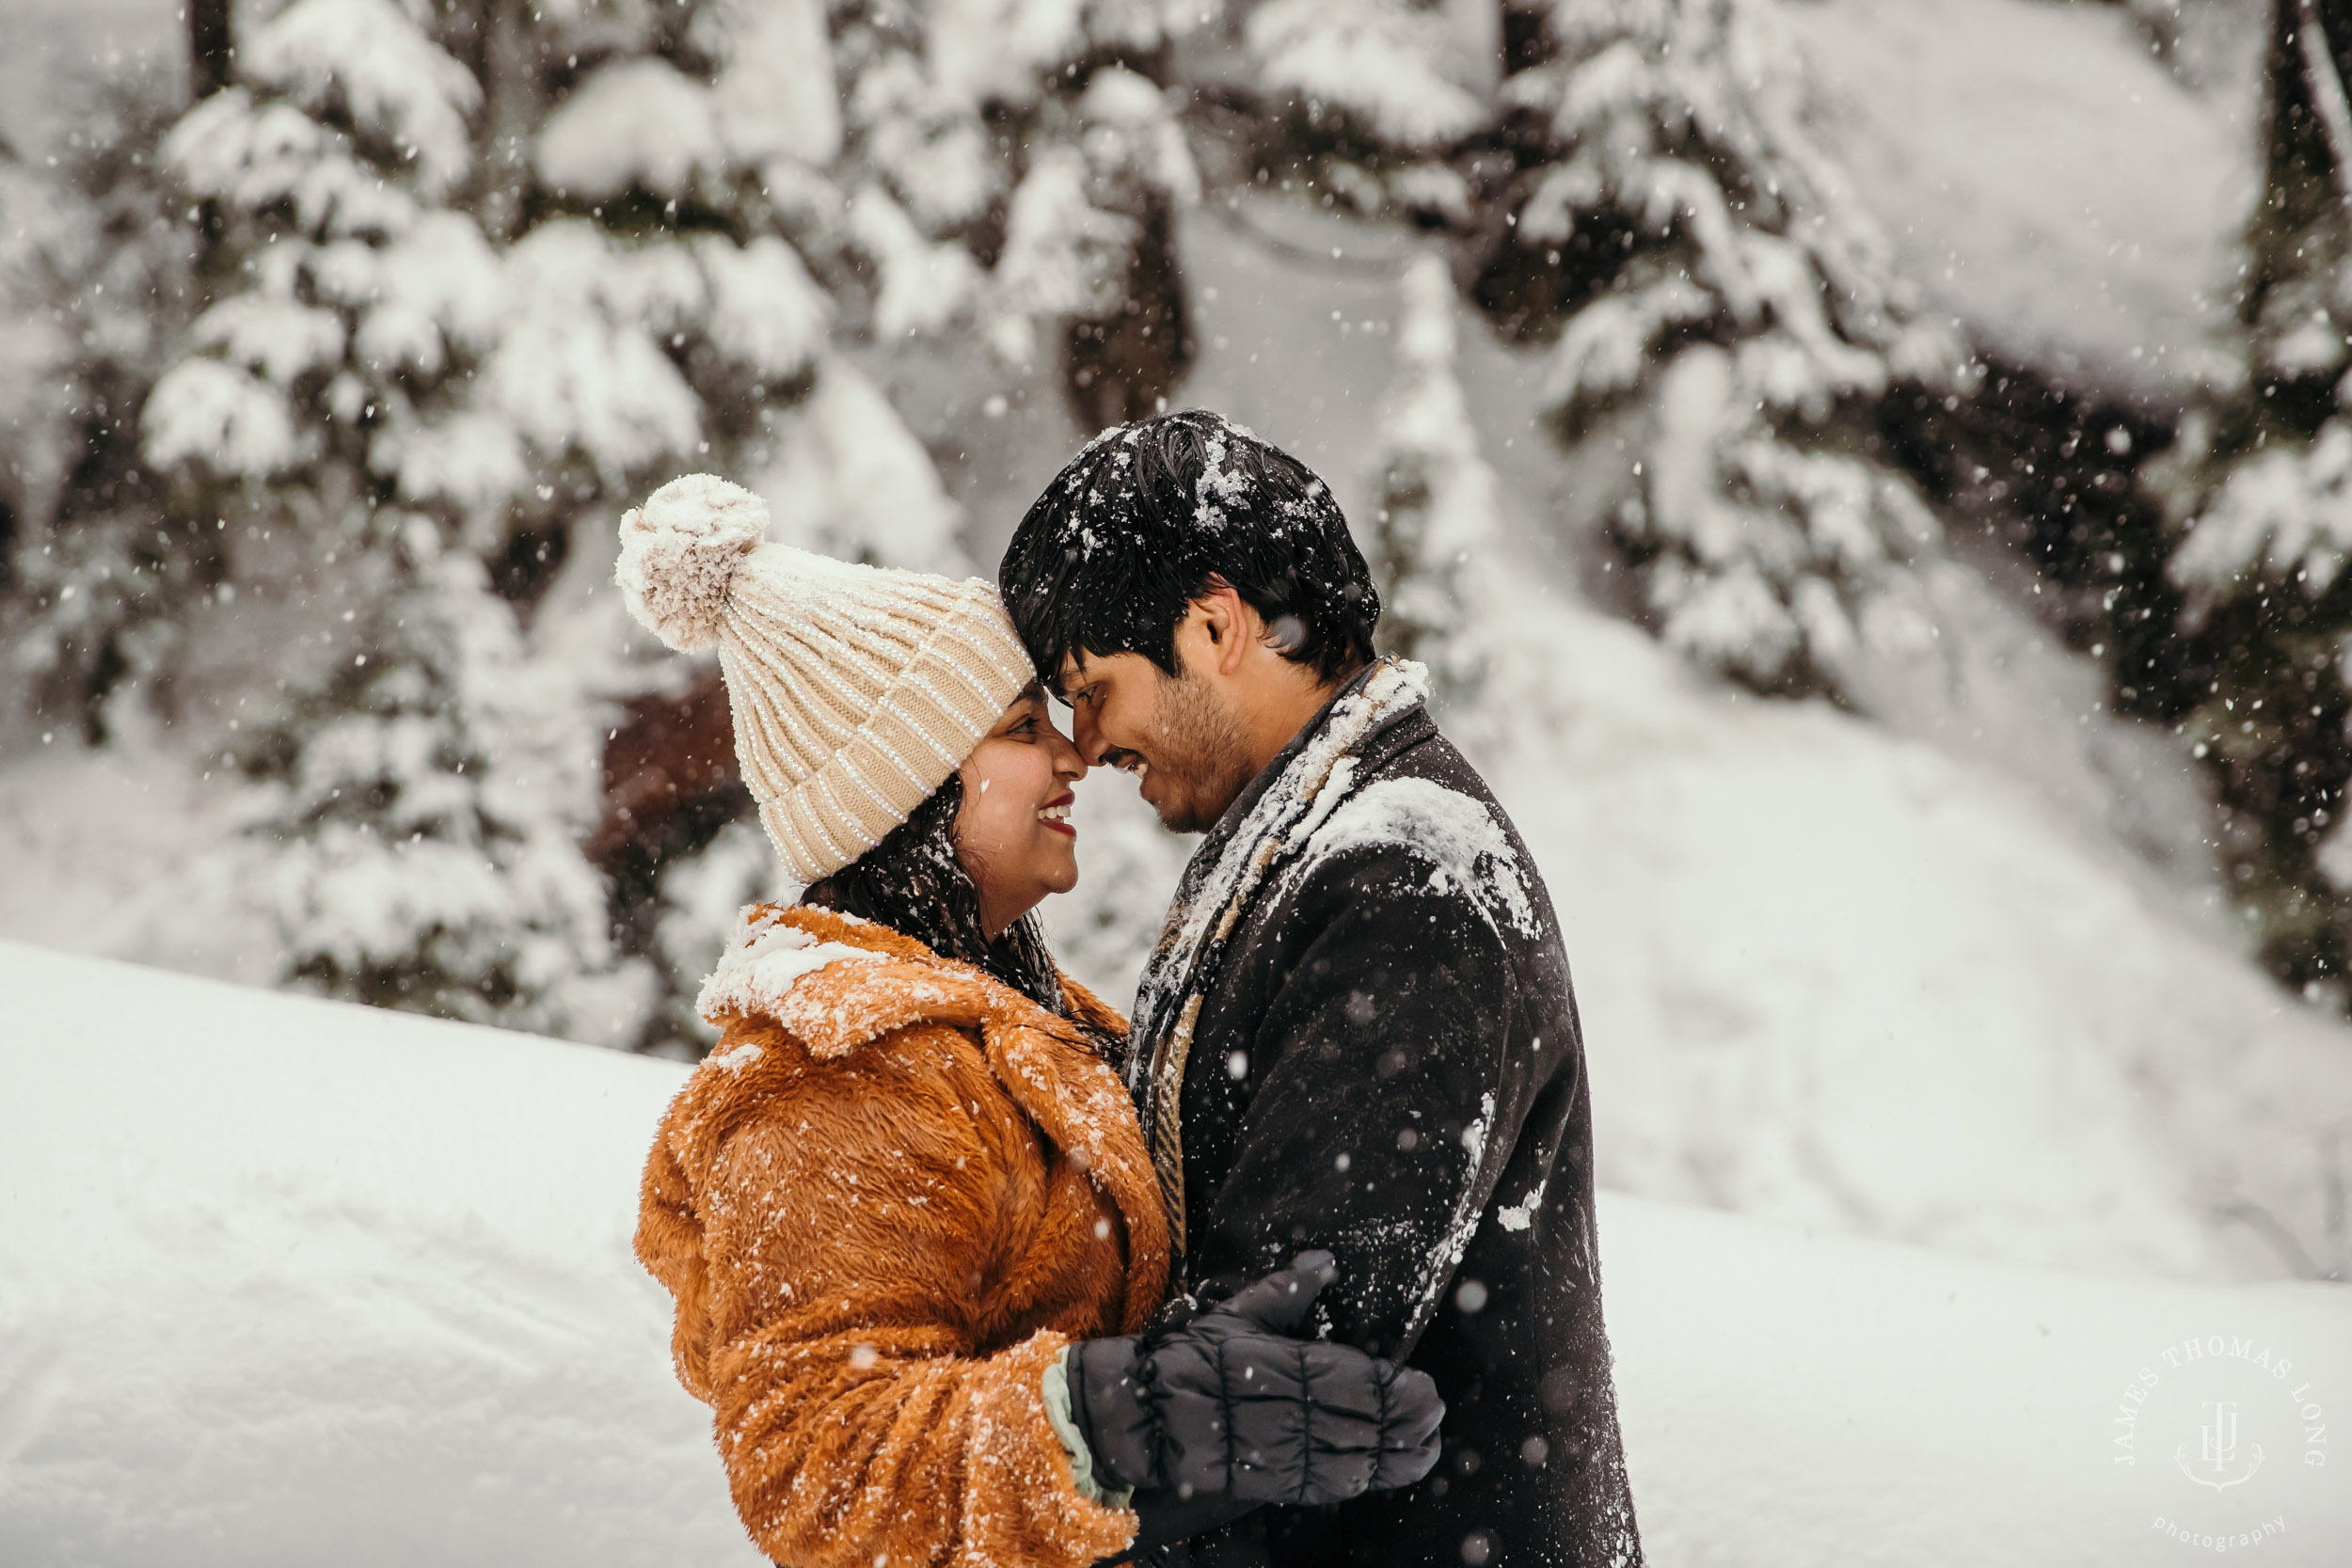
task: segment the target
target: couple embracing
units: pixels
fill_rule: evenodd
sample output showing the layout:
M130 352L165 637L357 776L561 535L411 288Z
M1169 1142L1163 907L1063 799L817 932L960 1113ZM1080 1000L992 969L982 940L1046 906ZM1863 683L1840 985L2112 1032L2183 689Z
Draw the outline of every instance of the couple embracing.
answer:
M1296 459L1212 414L1186 410L1104 431L1051 483L1013 536L997 587L828 560L768 542L757 499L706 475L674 482L626 518L617 578L633 612L677 648L719 648L743 775L801 900L749 909L697 1005L724 1034L664 1117L645 1171L637 1253L676 1299L674 1359L686 1388L708 1403L737 1510L755 1544L785 1568L1070 1568L1129 1560L1178 1568L1509 1565L1630 1568L1642 1558L1620 1442L1596 1256L1590 1104L1579 1022L1555 914L1527 850L1493 797L1425 712L1420 667L1373 654L1379 598L1330 491ZM1097 763L1128 770L1168 828L1201 834L1128 1019L1057 969L1033 910L1079 877L1072 787Z

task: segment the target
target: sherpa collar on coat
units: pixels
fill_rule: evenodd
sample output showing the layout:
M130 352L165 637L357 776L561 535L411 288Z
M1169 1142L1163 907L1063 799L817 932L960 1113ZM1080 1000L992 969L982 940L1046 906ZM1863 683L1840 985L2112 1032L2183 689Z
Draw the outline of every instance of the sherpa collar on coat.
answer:
M787 1033L816 1060L838 1059L910 1025L947 1026L975 1034L992 1071L1020 1109L1122 1212L1128 1234L1128 1331L1137 1329L1161 1300L1170 1267L1168 1226L1158 1183L1126 1087L1073 1020L1122 1037L1127 1021L1065 974L1059 976L1071 1019L1059 1016L978 969L942 958L921 942L880 924L809 906L751 905L697 998L697 1013L721 1029L739 1018L770 1022ZM764 1050L755 1038L708 1058L739 1079Z

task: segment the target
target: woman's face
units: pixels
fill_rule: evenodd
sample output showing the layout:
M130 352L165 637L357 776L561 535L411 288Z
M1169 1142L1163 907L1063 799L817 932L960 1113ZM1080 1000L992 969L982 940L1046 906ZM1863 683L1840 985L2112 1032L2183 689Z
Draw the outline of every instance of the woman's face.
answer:
M958 852L979 890L983 926L991 939L1019 919L1049 894L1068 891L1076 884L1075 829L1066 818L1074 798L1071 785L1088 769L1072 742L1056 727L1041 689L1034 682L1009 707L959 769L964 796L953 828Z

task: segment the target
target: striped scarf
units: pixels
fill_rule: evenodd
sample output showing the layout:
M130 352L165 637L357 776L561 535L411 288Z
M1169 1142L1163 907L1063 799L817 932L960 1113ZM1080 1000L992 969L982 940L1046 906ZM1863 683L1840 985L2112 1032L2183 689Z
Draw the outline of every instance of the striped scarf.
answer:
M1426 700L1428 673L1421 664L1391 655L1351 679L1320 717L1269 768L1279 769L1263 790L1232 807L1188 863L1161 936L1142 973L1134 1016L1128 1078L1160 1184L1173 1246L1181 1258L1186 1236L1180 1093L1203 998L1216 986L1229 944L1274 872L1303 849L1317 829L1353 791L1358 756L1371 738Z

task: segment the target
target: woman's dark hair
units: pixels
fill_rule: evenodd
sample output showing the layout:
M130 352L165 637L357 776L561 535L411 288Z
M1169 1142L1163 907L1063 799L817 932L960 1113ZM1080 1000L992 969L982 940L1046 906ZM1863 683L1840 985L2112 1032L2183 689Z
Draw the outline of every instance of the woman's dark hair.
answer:
M985 934L978 890L960 857L952 832L964 794L960 774L952 775L892 832L856 860L807 888L802 901L875 922L925 943L941 957L976 966L1057 1014L1065 1012L1058 974L1033 911L990 941Z
M1009 615L1047 685L1057 686L1066 656L1136 653L1175 676L1174 630L1215 577L1224 579L1281 636L1285 657L1335 682L1369 662L1381 602L1365 562L1327 485L1300 461L1213 412L1177 411L1104 431L1063 468L1020 522L1000 565L999 582Z

